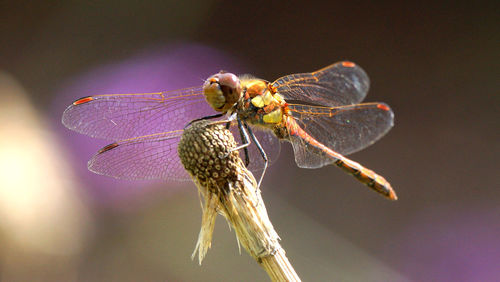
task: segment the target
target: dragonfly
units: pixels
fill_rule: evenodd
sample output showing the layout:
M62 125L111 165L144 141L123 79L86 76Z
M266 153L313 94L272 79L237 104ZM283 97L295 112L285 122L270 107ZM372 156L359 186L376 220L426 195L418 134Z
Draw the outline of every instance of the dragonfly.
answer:
M147 93L105 94L83 97L73 102L63 113L62 123L70 129L89 136L114 141L98 151L88 163L88 169L96 173L122 179L152 179L185 180L190 179L183 167L177 154L177 145L185 127L195 120L220 118L232 130L234 135L239 135L241 145L233 150L243 150L245 154L245 164L253 169L262 169L259 186L269 163L278 157L280 141L291 142L297 166L304 168L318 168L327 165L336 165L373 190L391 200L398 199L395 192L388 181L380 175L345 156L365 148L384 136L394 124L394 114L387 104L379 102L361 103L368 92L370 81L365 71L354 62L342 61L312 72L286 75L272 82L247 75L237 76L224 70L211 76L200 86L168 91ZM250 146L252 140L255 146Z

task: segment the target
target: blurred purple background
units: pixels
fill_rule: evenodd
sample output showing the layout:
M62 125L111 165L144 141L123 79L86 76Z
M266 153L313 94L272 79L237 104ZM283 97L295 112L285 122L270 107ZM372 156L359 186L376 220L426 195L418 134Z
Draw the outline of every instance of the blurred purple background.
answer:
M222 69L272 80L285 74L312 71L343 59L351 60L362 66L371 78L371 89L366 100L387 102L395 111L395 127L376 144L350 157L389 179L400 199L396 202L388 202L334 167L310 170L296 168L290 146L284 143L280 158L268 171L262 189L270 216L298 273L305 281L496 281L500 275L500 187L498 179L499 133L499 36L498 5L497 1L467 3L426 1L422 2L294 1L279 2L189 1L110 1L106 2L68 1L33 2L3 1L0 5L0 91L3 102L0 108L0 165L2 173L0 189L0 280L83 281L232 281L267 280L265 273L245 254L239 255L234 237L221 218L215 232L213 246L201 267L189 259L198 234L201 211L193 183L125 182L96 175L86 170L86 162L106 141L92 139L67 130L59 121L66 106L79 97L100 93L161 91L199 85L207 76Z

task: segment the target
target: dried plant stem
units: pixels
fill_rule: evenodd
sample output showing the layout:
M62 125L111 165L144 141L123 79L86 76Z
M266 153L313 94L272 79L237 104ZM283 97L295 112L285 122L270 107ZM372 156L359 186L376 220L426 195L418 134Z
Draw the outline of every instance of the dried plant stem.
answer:
M261 266L265 269L272 281L301 281L290 263L287 258L284 249L278 249L275 254L267 257L263 257L260 262Z
M203 209L202 226L193 256L198 252L198 257L200 264L211 245L211 241L216 213L221 213L235 230L238 240L252 257L265 269L272 281L300 281L279 243L279 236L275 231L269 219L255 179L251 172L247 170L238 153L230 149L237 146L230 131L226 129L224 125L205 121L200 121L193 124L185 130L179 145L179 155L184 166L191 176L204 200Z

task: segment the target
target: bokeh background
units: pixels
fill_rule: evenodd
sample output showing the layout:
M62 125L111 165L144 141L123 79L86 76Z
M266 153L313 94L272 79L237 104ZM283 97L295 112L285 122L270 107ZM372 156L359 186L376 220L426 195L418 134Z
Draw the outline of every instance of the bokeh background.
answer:
M269 170L262 187L269 214L293 265L304 281L499 281L500 269L499 101L500 33L497 1L482 2L440 1L283 1L185 1L0 1L0 281L267 281L267 276L246 253L239 254L235 235L219 217L212 247L201 267L190 259L200 227L201 211L195 185L188 183L118 181L93 174L86 169L86 161L106 142L79 135L64 128L59 119L66 106L79 97L100 93L159 91L199 85L205 77L222 69L238 73L249 73L271 80L285 74L312 71L340 60L349 59L364 67L373 82L367 100L387 102L395 111L395 127L375 145L353 155L353 159L386 176L400 196L397 202L387 201L334 167L310 170L296 168L290 146L283 143L280 158Z

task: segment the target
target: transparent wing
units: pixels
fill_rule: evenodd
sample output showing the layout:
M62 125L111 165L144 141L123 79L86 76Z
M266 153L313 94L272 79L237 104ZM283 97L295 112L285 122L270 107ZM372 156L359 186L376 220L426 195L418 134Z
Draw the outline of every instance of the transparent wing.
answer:
M314 72L310 73L293 74L282 77L273 82L273 87L276 87L277 91L288 101L293 103L299 101L315 105L332 106L337 106L355 104L360 103L365 97L368 91L370 82L368 77L362 68L351 62L344 61L336 63Z
M292 146L294 152L294 156L297 166L303 168L319 168L329 164L332 164L336 159L318 148L319 147L314 146L309 142L300 136L290 136L290 142Z
M183 130L176 130L174 131L154 134L122 140L108 145L103 148L88 162L88 169L94 172L100 174L122 179L134 180L143 179L188 180L191 179L184 169L178 156L177 149ZM276 159L279 154L279 141L269 133L263 132L257 132L256 135L269 157L271 161ZM249 149L250 164L249 168L256 172L262 170L264 162L254 144L250 144ZM233 135L239 140L239 134L237 126L232 126ZM240 156L244 159L243 150L239 150Z
M394 114L387 104L381 103L365 103L363 104L351 105L335 107L326 107L294 104L290 104L289 108L298 125L305 131L315 139L338 153L345 155L358 151L372 144L386 134L393 125ZM310 161L304 160L305 164Z
M88 169L96 173L122 179L134 180L141 179L188 180L189 176L183 167L177 153L177 146L183 131L184 130L178 130L167 132L128 139L116 142L106 146L99 151L88 163Z
M68 128L92 137L110 140L119 140L161 132L166 132L183 128L191 120L205 116L216 114L205 101L201 87L195 87L172 91L152 93L128 94L112 94L98 95L81 98L69 106L63 113L62 122Z

